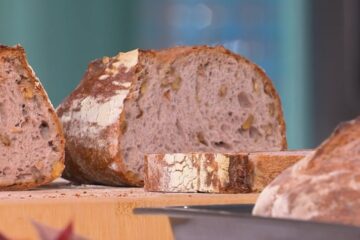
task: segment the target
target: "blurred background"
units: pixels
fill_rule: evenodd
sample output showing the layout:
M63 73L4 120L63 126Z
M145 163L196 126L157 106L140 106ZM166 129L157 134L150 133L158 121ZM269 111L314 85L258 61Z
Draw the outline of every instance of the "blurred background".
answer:
M360 115L360 0L239 0L171 0L165 1L131 0L64 0L60 1L40 0L0 0L0 44L11 45L20 44L26 49L29 61L42 82L55 106L76 87L91 60L107 55L114 55L121 51L126 51L136 48L163 48L176 45L221 44L233 51L245 56L262 67L274 82L281 97L287 124L289 148L307 148L317 146L334 128L341 121L350 119Z

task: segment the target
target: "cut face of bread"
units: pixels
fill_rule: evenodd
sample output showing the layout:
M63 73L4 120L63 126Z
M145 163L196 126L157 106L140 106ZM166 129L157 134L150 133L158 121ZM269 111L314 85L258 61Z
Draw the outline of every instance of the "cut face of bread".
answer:
M48 182L60 176L64 166L64 138L55 112L44 90L27 62L24 50L20 47L10 47L0 46L0 190L23 189L37 186Z
M143 161L145 153L210 152L273 151L286 149L285 125L279 98L271 82L261 69L244 58L234 54L221 47L202 47L180 47L158 51L148 51L136 50L126 53L122 53L112 58L104 58L91 63L82 81L75 91L59 106L58 113L63 123L67 140L67 165L64 176L69 180L117 185L143 185Z
M229 154L213 153L198 153L156 154L145 155L145 172L144 187L146 191L163 192L197 192L220 193L236 193L259 192L277 176L284 170L313 151L308 150L304 151L288 151L268 152L246 153Z
M275 217L321 221L355 225L360 226L360 120L359 116L357 119L340 125L328 139L316 149L314 153L309 155L278 176L260 195L255 206L253 213L257 215Z

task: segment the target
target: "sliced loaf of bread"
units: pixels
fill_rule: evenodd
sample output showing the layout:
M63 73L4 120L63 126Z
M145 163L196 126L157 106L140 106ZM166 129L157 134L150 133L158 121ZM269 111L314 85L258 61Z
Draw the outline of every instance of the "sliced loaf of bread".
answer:
M309 155L282 173L268 186L264 190L260 195L254 208L253 213L261 216L298 219L348 224L360 226L360 116L357 119L341 124L328 139L317 148L314 153Z
M79 85L63 102L58 108L57 112L63 124L66 138L66 166L64 177L75 182L143 186L143 165L144 153L209 152L273 151L287 149L285 126L279 97L271 81L260 68L248 60L221 47L197 46L199 47L178 47L157 51L136 50L125 53L120 53L114 57L105 57L92 62Z
M248 153L226 154L215 153L157 154L149 154L145 156L145 174L144 187L146 191L165 192L196 192L219 193L236 193L259 192L277 176L284 170L313 151L304 149L303 151L289 151Z
M0 190L4 190L27 189L47 183L60 176L64 167L64 159L65 155L64 150L65 145L63 133L58 119L45 91L31 68L27 62L25 52L23 48L19 46L14 47L0 46Z

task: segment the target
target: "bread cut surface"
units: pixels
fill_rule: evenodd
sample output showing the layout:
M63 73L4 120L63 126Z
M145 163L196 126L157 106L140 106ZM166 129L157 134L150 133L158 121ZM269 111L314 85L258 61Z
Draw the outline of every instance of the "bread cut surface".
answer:
M259 192L277 176L284 170L312 152L311 150L302 151L287 151L267 152L227 154L223 153L187 153L165 154L149 154L145 155L145 174L144 187L146 191L163 192L197 192L220 193L236 193Z
M357 119L341 124L327 140L319 146L313 154L311 154L297 163L277 177L260 195L256 203L253 213L256 215L285 218L289 218L349 224L360 226L360 120L359 116Z
M120 185L143 185L143 177L144 153L210 152L273 151L286 149L285 125L280 100L270 80L261 69L244 58L221 47L199 47L179 47L157 51L134 50L111 58L106 57L92 62L79 85L64 101L58 108L58 114L63 124L67 141L66 150L66 168L63 176L73 181Z
M59 121L46 93L27 62L25 52L23 48L19 46L13 47L0 46L0 190L5 190L26 189L38 186L47 183L60 176L64 166L64 149L65 145L64 138Z

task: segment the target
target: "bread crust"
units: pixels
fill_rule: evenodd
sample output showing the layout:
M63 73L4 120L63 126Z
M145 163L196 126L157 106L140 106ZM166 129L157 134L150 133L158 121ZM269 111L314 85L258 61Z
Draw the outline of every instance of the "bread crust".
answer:
M64 169L65 153L65 139L63 133L62 126L50 101L46 92L35 74L35 73L28 63L26 55L24 48L19 45L12 47L0 45L0 57L5 56L15 56L17 57L28 74L32 84L33 88L39 97L40 96L42 99L43 103L45 103L48 110L51 116L51 120L55 123L57 133L60 140L59 153L61 153L61 157L53 165L54 170L51 176L45 176L41 181L33 182L24 182L11 185L4 186L0 186L0 191L19 190L24 190L36 187L51 182L57 178L61 176L62 170Z
M158 192L188 192L223 193L245 193L250 192L248 164L248 154L244 153L232 154L210 153L177 153L175 154L151 154L145 155L144 177L145 181L144 189L147 191Z
M126 174L127 170L123 163L123 158L121 150L116 145L116 155L109 152L114 150L107 147L100 147L97 142L101 139L117 139L118 137L121 142L121 135L120 126L124 123L125 113L123 110L119 115L118 119L101 130L99 134L89 138L90 133L80 131L71 136L71 128L76 120L72 119L68 122L62 120L65 131L65 136L67 140L66 147L66 167L62 176L67 179L81 183L94 183L110 185L120 185L128 182L132 182L136 185L141 185L137 179L132 179L131 174ZM74 111L71 107L74 101L78 99L82 100L88 96L92 96L96 98L97 94L101 95L100 101L114 95L116 90L129 90L124 102L131 98L129 87L115 86L108 86L113 81L98 81L100 77L106 74L106 64L104 59L98 59L90 63L83 79L78 86L62 103L57 109L57 113L60 119L64 118L64 114ZM127 72L125 68L120 69L115 75L110 77L116 82L126 84L132 82L135 72L136 65ZM112 164L116 165L117 170L113 170L108 166ZM94 89L97 80L99 83ZM84 129L88 127L83 125Z
M93 136L80 128L93 127L91 126L78 126L76 121L70 116L79 109L73 107L75 101L81 102L89 96L102 101L116 95L115 90L127 90L128 92L124 101L124 105L127 101L134 100L138 90L135 87L137 73L141 71L142 67L137 60L136 64L128 67L120 66L113 71L116 73L109 77L111 81L100 81L107 75L107 71L111 73L111 67L117 60L119 55L113 58L104 58L93 61L89 66L82 80L78 86L63 102L58 108L57 112L64 125L65 132L65 136L67 140L66 149L66 166L63 176L68 179L76 182L105 184L110 185L122 185L143 186L143 181L142 176L130 171L124 162L124 157L123 150L119 148L122 140L122 133L121 129L126 125L126 110L121 106L122 110L118 115L117 120L102 129L99 134ZM216 51L232 57L238 61L252 66L262 79L265 88L267 92L274 100L276 104L277 114L277 119L282 137L281 150L287 149L286 132L286 128L283 116L280 99L271 81L264 72L260 68L243 57L239 56L220 46L214 47L204 46L186 47L180 46L172 48L157 51L151 50L138 50L138 59L145 55L152 55L157 57L159 61L166 63L174 61L189 54L197 54L203 51ZM110 151L107 147L98 146L97 141L111 138L116 141L119 147ZM79 129L79 133L71 133L77 125ZM120 84L130 84L129 88L122 88ZM110 84L117 81L117 86ZM112 165L117 166L111 169Z

